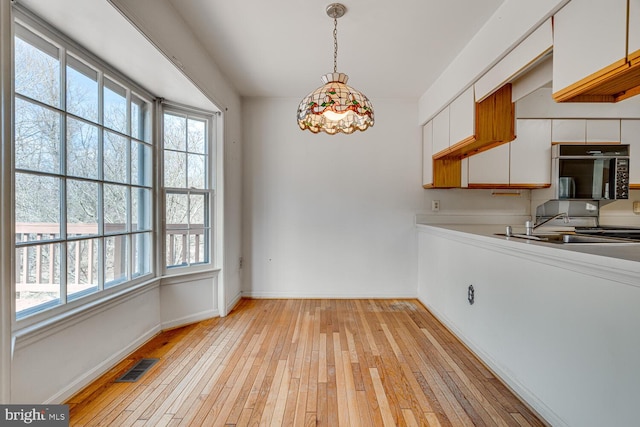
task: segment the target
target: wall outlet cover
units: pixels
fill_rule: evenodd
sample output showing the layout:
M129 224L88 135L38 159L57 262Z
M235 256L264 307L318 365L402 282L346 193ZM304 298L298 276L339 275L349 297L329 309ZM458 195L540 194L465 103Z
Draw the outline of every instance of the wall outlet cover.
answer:
M633 204L633 212L636 214L640 214L640 201L634 201Z

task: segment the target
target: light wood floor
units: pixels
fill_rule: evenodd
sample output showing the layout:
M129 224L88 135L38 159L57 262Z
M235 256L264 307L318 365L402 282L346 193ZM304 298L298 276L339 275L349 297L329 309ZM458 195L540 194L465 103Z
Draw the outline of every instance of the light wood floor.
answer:
M243 299L228 317L209 320L160 334L100 379L69 400L71 425L158 426L270 425L377 426L496 426L539 426L544 424L499 381L416 300L257 300ZM118 383L112 382L142 357L161 358L137 383Z

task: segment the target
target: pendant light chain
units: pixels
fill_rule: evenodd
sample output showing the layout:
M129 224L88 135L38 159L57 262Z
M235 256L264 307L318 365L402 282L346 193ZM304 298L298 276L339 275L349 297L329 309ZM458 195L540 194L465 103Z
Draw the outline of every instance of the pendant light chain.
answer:
M334 73L337 73L337 55L338 51L337 32L337 16L336 18L334 14L334 29L333 33L334 37Z

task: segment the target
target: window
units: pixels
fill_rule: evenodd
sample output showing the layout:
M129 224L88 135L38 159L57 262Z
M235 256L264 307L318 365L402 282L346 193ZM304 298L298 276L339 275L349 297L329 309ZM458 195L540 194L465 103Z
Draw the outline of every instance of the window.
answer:
M82 52L72 51L65 42L53 36L45 36L21 23L16 23L14 42L15 119L14 126L16 293L16 317L21 318L126 284L136 283L153 273L152 227L153 199L151 101L123 77L112 75L108 69ZM200 202L189 193L194 205ZM190 220L195 223L200 219L193 216Z
M166 265L168 269L206 264L211 264L211 221L214 198L211 160L213 127L214 121L212 115L175 107L167 106L163 112L163 140L165 228L165 245Z

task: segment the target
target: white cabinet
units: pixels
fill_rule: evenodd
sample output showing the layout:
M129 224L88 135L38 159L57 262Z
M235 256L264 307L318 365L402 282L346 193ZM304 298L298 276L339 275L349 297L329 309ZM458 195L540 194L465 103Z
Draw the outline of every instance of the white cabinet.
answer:
M474 88L472 85L449 105L449 145L452 146L456 144L470 139L474 137L475 129L475 103Z
M429 121L423 128L423 179L422 183L424 188L429 188L433 186L433 122Z
M640 188L640 120L629 119L629 120L621 120L621 143L630 145L630 159L629 163L630 169L630 185L632 185L636 188Z
M552 132L551 136L553 143L596 143L620 143L620 120L614 119L552 119Z
M620 143L620 120L586 120L586 143Z
M509 184L510 143L507 143L482 152L468 158L468 184L469 188L477 187L502 187L510 185Z
M510 143L499 146L473 156L469 157L468 170L469 188L542 188L550 186L551 182L551 119L517 119L516 124L516 139Z
M592 1L588 0L572 0L554 15L553 78L553 90L554 94L614 64L623 65L626 60L627 22L627 0Z
M435 116L432 121L433 123L433 153L434 155L440 152L449 148L449 108L448 106Z
M551 119L517 119L516 124L516 139L510 143L510 186L520 186L533 188L551 186Z
M586 119L552 119L552 142L557 143L586 143Z

